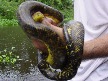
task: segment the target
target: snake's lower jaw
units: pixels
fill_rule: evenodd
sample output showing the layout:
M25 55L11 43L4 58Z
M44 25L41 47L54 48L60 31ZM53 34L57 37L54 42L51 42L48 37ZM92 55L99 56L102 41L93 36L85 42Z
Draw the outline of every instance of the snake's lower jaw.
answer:
M51 68L54 69L62 69L65 65L66 61L65 63L66 59L66 58L65 54L64 56L59 55L61 56L57 55L59 54L55 54L56 56L55 58L54 54L51 54L48 50L48 52L44 52L40 50L38 50L38 63L40 63L40 61L45 60L43 61L47 61L43 63L43 67L44 66L46 66L44 63L48 63ZM49 49L49 48L48 47L48 49ZM45 70L45 69L44 68L44 70Z
M45 75L45 77L46 77L52 80L56 80L56 77L55 76L57 76L57 71L56 70L50 67L49 63L46 62L46 61L42 61L38 64L38 67L41 73ZM49 67L50 67L50 68ZM43 69L44 68L44 69Z
M65 62L66 57L65 54L63 54L63 52L65 53L65 51L62 52L62 54L60 53L60 50L58 52L54 52L54 51L57 51L55 50L56 48L54 48L55 46L53 46L54 44L51 47L49 47L49 45L48 45L44 42L42 40L40 40L32 36L29 36L29 38L32 40L32 44L33 44L33 46L40 51L38 52L38 62L40 62L41 60L44 60L51 65L52 68L54 68L54 69L60 69L63 68ZM51 47L53 47L52 49ZM51 33L51 32L50 32ZM51 39L50 39L51 40ZM51 48L51 49L50 48ZM44 70L45 70L45 69Z

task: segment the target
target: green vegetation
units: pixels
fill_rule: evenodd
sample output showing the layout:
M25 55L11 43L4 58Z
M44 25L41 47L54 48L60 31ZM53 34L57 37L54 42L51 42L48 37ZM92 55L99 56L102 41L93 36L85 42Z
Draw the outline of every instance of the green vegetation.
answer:
M15 19L0 19L0 26L18 26L18 21Z
M18 7L21 3L22 2L27 1L25 0L0 0L0 26L18 26L18 22L16 18L16 12ZM73 13L72 4L72 0L35 0L38 1L42 2L57 9L63 13L64 17L64 21L66 21L66 22L73 18Z
M52 7L58 9L62 14L63 12L64 18L65 23L66 22L72 19L73 19L73 11L72 4L72 0L35 0L38 1L42 2Z
M0 0L0 26L14 26L18 25L16 18L16 11L18 7L19 4L16 2L11 1L13 2L9 2L9 0Z
M4 49L3 51L0 51L0 64L14 64L19 58L19 56L15 55L14 52L15 47L12 47L11 50Z

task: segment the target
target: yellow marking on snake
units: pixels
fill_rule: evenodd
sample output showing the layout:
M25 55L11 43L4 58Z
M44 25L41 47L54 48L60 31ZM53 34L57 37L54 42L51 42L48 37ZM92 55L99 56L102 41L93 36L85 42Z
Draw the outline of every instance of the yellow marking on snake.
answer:
M46 43L45 45L47 46L48 52L48 56L46 60L48 63L52 65L54 63L52 54L50 49L49 48L49 47Z

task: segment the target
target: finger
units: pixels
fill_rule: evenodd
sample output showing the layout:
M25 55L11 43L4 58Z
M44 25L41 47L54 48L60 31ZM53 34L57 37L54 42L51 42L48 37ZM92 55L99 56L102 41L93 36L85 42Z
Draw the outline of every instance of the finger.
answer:
M51 21L48 21L45 17L42 22L44 24L48 26L51 26Z

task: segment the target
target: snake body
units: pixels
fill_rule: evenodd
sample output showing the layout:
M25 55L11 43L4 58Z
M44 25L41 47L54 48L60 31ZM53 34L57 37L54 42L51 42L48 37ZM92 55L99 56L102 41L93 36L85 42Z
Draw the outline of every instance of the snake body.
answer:
M18 9L17 15L19 22L20 25L29 38L31 39L31 37L38 39L45 43L46 47L47 45L48 53L46 54L43 52L39 51L38 54L38 67L41 73L46 77L52 80L62 81L64 80L68 80L74 77L81 62L81 58L83 53L84 35L84 28L82 24L80 22L74 21L69 22L65 24L64 25L63 29L66 42L66 44L63 43L61 38L49 27L48 26L38 22L35 22L32 17L33 14L37 11L41 11L42 13L46 13L51 15L58 19L61 23L63 20L63 15L57 10L42 3L35 1L26 1L21 4Z

